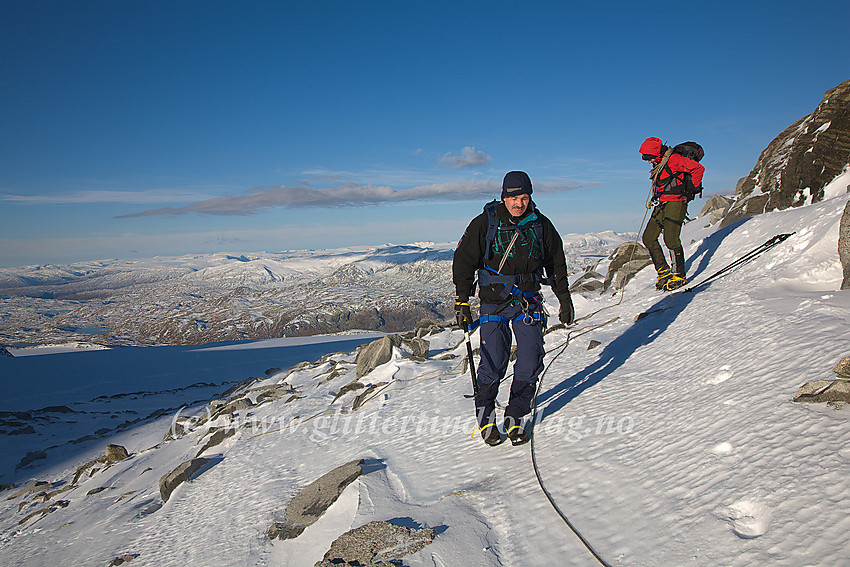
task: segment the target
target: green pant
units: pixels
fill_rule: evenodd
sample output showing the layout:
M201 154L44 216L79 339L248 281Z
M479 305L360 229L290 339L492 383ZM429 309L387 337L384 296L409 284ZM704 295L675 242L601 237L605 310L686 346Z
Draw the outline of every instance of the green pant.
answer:
M664 244L669 250L678 250L683 248L680 239L680 233L687 211L687 201L670 201L660 203L655 207L642 237L643 242L648 250L661 249L658 239L663 232Z

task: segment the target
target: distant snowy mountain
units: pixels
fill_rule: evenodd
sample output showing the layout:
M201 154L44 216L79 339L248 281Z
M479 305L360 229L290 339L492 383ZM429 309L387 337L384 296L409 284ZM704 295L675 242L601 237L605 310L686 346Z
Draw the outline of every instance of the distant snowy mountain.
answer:
M408 529L427 529L434 539L401 559L408 567L597 565L552 507L534 477L531 450L547 493L606 562L618 566L845 565L850 544L850 406L792 403L801 383L834 378L833 366L849 353L850 291L839 291L843 272L837 249L840 219L850 197L845 193L815 204L762 214L724 228L694 221L682 227L692 291L667 294L655 291L653 269L642 270L618 293L574 295L578 325L546 334L546 353L533 445L487 447L475 429L463 332L450 328L419 329L430 350L427 360L412 358L404 343L370 374L357 375L357 336L337 345L294 345L314 339L285 339L194 347L121 348L39 356L37 351L12 350L17 358L0 358L5 391L0 407L0 559L1 565L118 565L169 567L265 565L313 567L342 535L377 521ZM411 281L440 276L451 250L419 246L296 255L273 268L269 258L236 260L231 273L239 281L239 266L265 265L286 283L309 271L308 282L338 282L347 293L368 282L389 295L393 281L404 280L395 299L401 304ZM287 509L315 480L345 464L360 461L361 475L335 484L341 492L316 521L290 539L269 538L270 528L290 519ZM782 232L796 234L741 266L700 286L710 276ZM272 290L259 285L226 301L253 303ZM401 540L382 547L386 561L405 551ZM506 382L497 398L504 406L510 389ZM210 267L208 259L195 259L197 270ZM204 284L218 290L218 276ZM581 245L596 249L594 238ZM204 288L194 280L186 289Z
M419 243L405 246L393 245L332 250L230 255L222 254L80 263L66 266L50 265L0 269L0 344L15 345L90 341L102 344L200 344L218 341L313 335L360 329L390 332L406 330L423 318L445 319L453 314L451 274L452 244ZM571 271L578 271L606 256L630 236L609 231L597 234L565 236L565 249Z

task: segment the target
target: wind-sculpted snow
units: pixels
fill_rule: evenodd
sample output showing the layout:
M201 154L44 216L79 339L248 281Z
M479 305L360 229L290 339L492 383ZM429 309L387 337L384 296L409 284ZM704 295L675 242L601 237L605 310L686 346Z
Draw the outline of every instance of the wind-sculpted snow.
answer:
M0 565L108 565L114 558L128 558L133 566L238 565L314 566L334 544L376 522L427 532L433 540L402 558L409 567L594 565L594 560L549 504L532 471L529 445L488 447L476 431L464 332L431 324L413 333L428 342L429 358L413 357L403 342L370 373L357 372L357 345L291 353L275 348L287 340L305 344L316 339L282 339L200 347L129 348L0 359L0 372L7 376L0 453L0 482L8 484L0 497ZM850 195L812 205L764 214L722 229L695 222L682 227L688 271L695 285L779 233L796 234L749 262L687 293L660 294L651 268L639 272L617 293L574 295L579 324L545 334L545 366L533 427L535 460L549 495L611 566L846 565L850 538L850 426L850 407L832 408L791 402L802 382L832 377L836 363L847 355L850 295L838 289L843 275L837 252L837 226ZM362 462L362 473L294 539L269 539L269 528L287 519L288 504L327 472L352 461ZM198 467L163 500L161 481L194 462ZM128 457L112 463L102 458L108 444L125 446ZM504 407L510 386L502 384L497 401ZM342 262L321 273L328 278L348 262ZM558 300L547 292L546 303L555 308Z
M0 344L15 345L94 341L103 345L184 344L322 334L359 329L392 332L409 329L421 318L443 319L452 315L454 291L451 281L452 245L427 243L414 245L235 255L217 254L125 261L88 262L66 266L39 266L0 269ZM564 239L569 263L576 270L605 256L629 237L610 232L595 235L569 235Z

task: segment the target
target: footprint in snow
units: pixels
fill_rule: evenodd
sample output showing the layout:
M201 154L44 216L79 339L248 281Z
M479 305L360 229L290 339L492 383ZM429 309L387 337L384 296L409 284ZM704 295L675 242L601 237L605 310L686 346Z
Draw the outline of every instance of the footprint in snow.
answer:
M720 369L718 373L712 378L705 380L707 384L717 385L726 381L732 377L733 373L728 365L723 365Z
M760 502L744 499L733 504L729 507L728 514L726 519L730 524L734 533L739 537L743 539L752 539L760 536L767 532L771 519L772 514L770 508Z
M723 456L730 455L734 449L733 445L727 442L722 442L713 447L711 451L715 454L719 456Z

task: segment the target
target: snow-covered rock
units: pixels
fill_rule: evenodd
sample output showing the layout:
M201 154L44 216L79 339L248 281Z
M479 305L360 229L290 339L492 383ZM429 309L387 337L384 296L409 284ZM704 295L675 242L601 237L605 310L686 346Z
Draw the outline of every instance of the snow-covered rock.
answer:
M727 214L723 224L727 225L749 215L819 202L828 196L827 185L843 173L850 163L850 79L826 92L821 102L813 112L792 124L776 137L760 155L751 173L739 181L736 191L736 201ZM844 182L844 190L846 194L848 182Z

